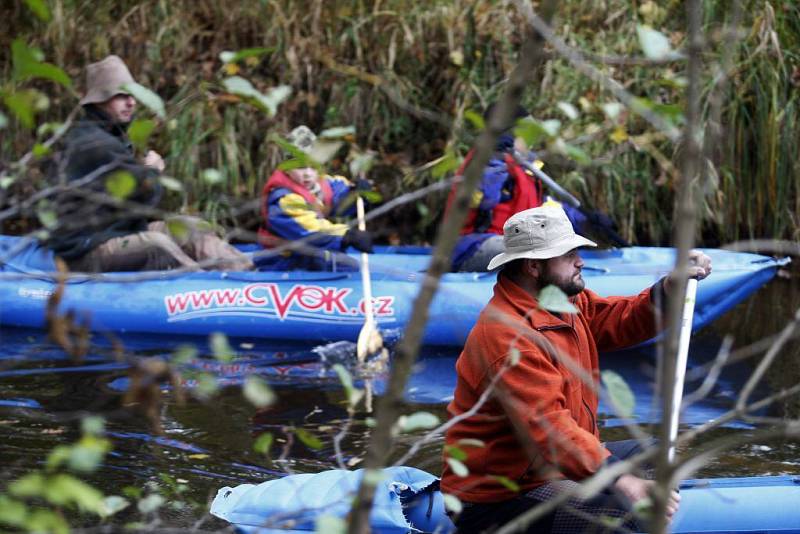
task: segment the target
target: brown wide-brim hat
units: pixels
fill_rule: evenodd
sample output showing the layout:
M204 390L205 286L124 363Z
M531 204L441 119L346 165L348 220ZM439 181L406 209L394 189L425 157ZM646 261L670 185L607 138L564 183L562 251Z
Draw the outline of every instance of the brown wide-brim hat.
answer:
M127 84L135 82L129 70L121 58L115 55L111 55L98 62L89 64L86 69L86 94L80 101L80 105L95 104L105 102L119 94L129 94L123 87Z

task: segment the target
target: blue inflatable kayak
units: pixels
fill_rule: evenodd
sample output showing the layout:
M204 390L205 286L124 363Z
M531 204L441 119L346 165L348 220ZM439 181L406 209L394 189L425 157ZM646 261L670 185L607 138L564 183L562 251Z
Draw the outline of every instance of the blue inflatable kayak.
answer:
M680 485L681 501L680 507L670 526L672 534L707 533L800 533L800 476L770 476L760 477L687 480ZM292 475L255 485L248 484L220 489L211 506L212 514L233 524L239 532L253 533L314 531L316 523L323 516L343 518L348 512L363 471L330 470L321 473ZM374 533L428 532L449 533L455 530L445 511L444 499L438 488L438 480L428 473L411 467L394 467L385 469L377 488L370 521Z
M142 273L107 273L102 275L71 277L67 283L59 311L72 310L77 318L87 321L93 331L170 335L206 335L219 331L236 338L321 342L356 339L364 321L361 281L358 272L209 272L174 274L168 271ZM23 238L0 235L0 325L43 328L47 301L56 287L52 254ZM414 248L385 248L371 256L375 316L379 325L390 336L401 331L407 324L430 257L428 249ZM778 266L787 261L758 255L709 249L704 251L713 259L714 274L699 284L694 323L696 329L705 326L772 278ZM585 259L584 277L588 287L602 295L632 295L653 284L674 266L674 250L666 248L633 247L622 249L581 252ZM491 297L495 273L452 273L445 275L430 310L430 319L422 342L427 345L457 346L463 343L481 309Z

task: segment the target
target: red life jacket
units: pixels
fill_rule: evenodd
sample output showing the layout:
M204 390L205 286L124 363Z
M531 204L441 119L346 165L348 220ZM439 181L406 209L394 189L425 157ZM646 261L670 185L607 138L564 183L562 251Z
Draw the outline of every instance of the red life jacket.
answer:
M542 205L544 198L541 181L524 170L515 160L511 154L505 154L504 159L509 174L514 180L514 188L511 200L499 203L492 209L490 226L481 232L503 235L503 224L515 213ZM478 208L470 208L465 223L461 230L460 234L465 235L478 232L476 225L479 213ZM471 150L458 170L457 175L462 175L473 155ZM454 200L457 184L454 184L448 196L446 211L450 209L451 204Z
M333 192L327 180L322 177L319 178L322 194L321 200L305 187L291 179L287 174L280 170L275 170L262 189L261 198L261 212L263 224L258 230L259 242L263 247L274 247L286 241L268 230L268 211L267 200L271 192L276 189L283 188L302 196L311 207L322 217L327 217L332 209Z

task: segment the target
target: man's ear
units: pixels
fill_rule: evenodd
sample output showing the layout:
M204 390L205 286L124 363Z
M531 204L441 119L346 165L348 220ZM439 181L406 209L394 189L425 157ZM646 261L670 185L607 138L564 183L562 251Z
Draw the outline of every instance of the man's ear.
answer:
M525 259L524 262L523 269L526 275L538 281L541 275L542 269L542 265L539 260Z

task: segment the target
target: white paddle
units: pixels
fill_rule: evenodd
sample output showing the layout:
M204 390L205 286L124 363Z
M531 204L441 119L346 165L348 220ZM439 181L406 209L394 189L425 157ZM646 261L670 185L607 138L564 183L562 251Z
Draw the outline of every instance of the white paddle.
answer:
M367 357L380 351L383 346L383 341L375 323L373 305L371 281L370 275L368 254L362 251L361 256L361 264L360 268L361 272L363 292L363 298L365 313L365 322L359 334L357 341L357 356L359 363L364 363ZM361 196L357 196L356 203L358 226L359 230L366 231L364 205L363 200Z
M672 402L672 416L669 422L669 438L668 461L673 464L675 456L680 412L682 400L685 376L688 359L688 353L691 335L698 280L691 277L687 282L685 298L680 327L677 360L675 369L676 373Z

